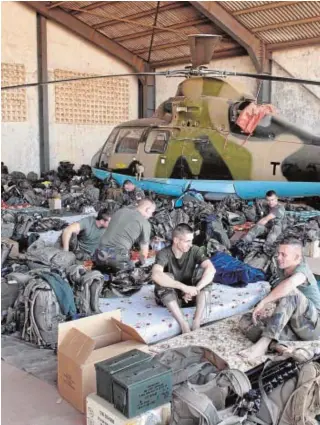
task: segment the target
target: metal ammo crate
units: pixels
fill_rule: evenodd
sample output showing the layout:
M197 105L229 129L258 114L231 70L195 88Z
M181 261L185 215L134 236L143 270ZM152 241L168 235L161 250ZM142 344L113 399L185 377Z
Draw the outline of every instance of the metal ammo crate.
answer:
M98 395L113 404L113 392L112 388L113 382L113 375L129 367L151 359L151 355L136 349L134 349L122 354L117 356L95 364L96 373L97 393Z
M113 399L115 408L119 410L125 417L131 418L171 401L172 391L172 373L171 369L161 364L156 360L152 358L151 360L144 362L121 371L113 375Z

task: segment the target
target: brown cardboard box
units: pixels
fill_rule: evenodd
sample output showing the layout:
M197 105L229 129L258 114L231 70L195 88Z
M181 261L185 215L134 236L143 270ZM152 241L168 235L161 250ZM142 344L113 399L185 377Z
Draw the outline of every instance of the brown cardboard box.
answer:
M117 310L112 312L99 314L74 321L64 323L59 325L58 344L58 389L62 397L80 411L84 413L86 404L86 397L91 393L96 392L96 374L94 364L101 361L131 350L137 348L143 351L148 351L148 347L140 335L131 327L121 322L121 311Z

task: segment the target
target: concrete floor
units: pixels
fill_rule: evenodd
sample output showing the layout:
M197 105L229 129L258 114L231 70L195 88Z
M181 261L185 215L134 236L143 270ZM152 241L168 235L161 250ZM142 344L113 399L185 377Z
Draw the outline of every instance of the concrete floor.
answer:
M85 416L78 412L74 408L61 398L56 388L24 371L20 370L2 360L1 365L1 392L2 404L1 419L3 424L10 425L86 425Z

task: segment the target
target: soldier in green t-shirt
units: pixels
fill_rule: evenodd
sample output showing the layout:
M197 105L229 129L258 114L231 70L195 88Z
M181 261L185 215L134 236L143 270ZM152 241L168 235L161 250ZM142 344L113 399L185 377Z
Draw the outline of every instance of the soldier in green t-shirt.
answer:
M73 223L66 228L64 230L61 237L61 243L63 250L75 252L78 259L82 259L91 257L100 244L100 240L102 236L109 224L111 219L111 214L108 209L101 209L96 217L92 216L86 217L77 222Z
M180 224L173 230L173 238L172 245L158 252L155 263L152 270L152 278L155 283L155 297L158 304L167 307L179 324L183 333L190 332L190 327L179 307L196 305L196 310L192 330L199 329L206 303L211 303L211 285L215 272L214 266L204 253L203 249L192 245L193 237L193 230L188 224Z
M266 244L273 244L276 240L281 234L284 229L285 225L285 209L283 205L279 204L277 195L275 191L271 190L266 193L266 199L268 207L267 215L261 218L256 224L246 235L242 240L246 242L251 242L257 237L267 232Z
M275 287L255 308L252 314L252 318L247 315L243 316L240 322L240 328L248 338L255 342L254 346L241 352L240 354L250 359L263 355L267 352L268 348L272 347L281 352L286 348L277 341L294 340L316 340L320 339L320 291L315 278L308 265L304 262L302 252L302 245L300 241L295 239L283 240L278 249L279 282ZM264 311L267 304L275 301L276 307L271 316L265 317L258 322L260 316L264 315Z

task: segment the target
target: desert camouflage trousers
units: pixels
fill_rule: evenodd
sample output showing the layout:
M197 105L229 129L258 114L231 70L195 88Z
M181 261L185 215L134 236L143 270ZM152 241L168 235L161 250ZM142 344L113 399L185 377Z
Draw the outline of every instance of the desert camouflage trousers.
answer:
M281 224L275 224L270 227L259 224L256 224L255 226L250 229L243 239L246 242L250 243L257 237L262 235L267 232L266 243L268 244L272 244L276 241L283 231L285 227Z
M306 298L302 292L297 289L292 292L288 296L284 297L277 301L276 307L271 316L261 319L257 325L253 325L251 313L244 315L240 321L240 329L252 342L256 342L262 335L278 341L315 340L320 339L320 313L312 302Z

